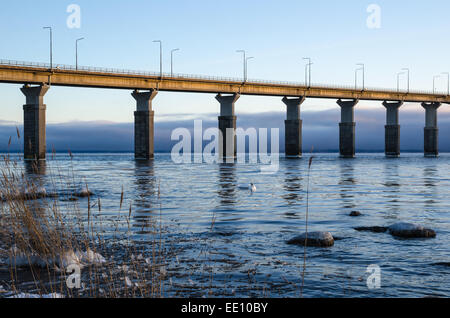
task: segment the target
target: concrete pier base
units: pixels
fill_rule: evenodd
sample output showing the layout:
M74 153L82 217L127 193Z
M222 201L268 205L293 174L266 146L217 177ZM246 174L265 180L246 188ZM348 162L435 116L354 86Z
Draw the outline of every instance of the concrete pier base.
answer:
M398 158L400 155L400 125L386 125L385 128L385 153L386 157L394 158Z
M438 137L439 129L437 128L429 128L425 127L424 130L424 153L425 157L435 157L439 156L438 141Z
M136 90L132 94L137 103L137 109L134 113L135 121L135 160L148 160L154 158L154 112L152 109L152 101L157 94L157 90L153 90L146 92L140 92Z
M300 117L300 106L304 101L306 97L294 98L290 99L284 96L283 101L287 107L287 118L285 121L285 153L286 157L297 158L302 156L302 121Z
M422 103L422 107L424 107L426 112L426 118L425 122L426 122L424 130L424 155L427 157L435 157L439 156L438 142L438 138L439 130L437 124L437 111L441 104L442 103Z
M343 158L355 158L355 130L356 124L354 120L354 106L360 101L358 100L342 101L340 98L337 102L341 109L341 123L339 124L340 130L340 156Z
M26 98L26 103L23 107L24 113L24 160L46 160L46 106L43 101L43 98L49 89L49 86L45 85L37 86L32 87L28 85L24 85L21 89Z
M236 94L224 96L221 94L216 95L216 99L220 104L220 115L218 118L218 125L220 133L219 140L219 158L236 158L237 152L236 124L237 118L235 115L235 102L239 99L240 95Z
M400 157L400 136L399 113L399 108L403 105L403 101L390 102L384 100L383 105L386 109L386 115L385 138L385 153L387 157Z
M355 131L356 123L341 123L339 124L340 130L340 156L343 158L354 158L355 156Z

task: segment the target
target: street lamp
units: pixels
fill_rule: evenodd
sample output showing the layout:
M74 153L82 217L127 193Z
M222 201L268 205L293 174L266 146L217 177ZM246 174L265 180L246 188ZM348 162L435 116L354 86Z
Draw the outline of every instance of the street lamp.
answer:
M403 68L402 71L407 71L407 82L408 80L407 89L407 93L411 92L410 91L410 69L408 68Z
M175 49L171 50L171 77L173 77L173 53L180 50L178 47L177 49Z
M50 69L52 69L53 63L53 42L52 31L52 27L43 27L43 29L48 29L50 32Z
M397 73L397 93L399 93L400 87L399 82L400 84L400 76L406 73L402 72L399 72L401 73Z
M76 70L78 70L78 42L82 40L84 40L84 38L80 38L76 40Z
M437 75L433 77L433 94L435 94L435 80L438 78L440 78L440 75Z
M243 55L243 77L245 83L247 75L246 64L247 60L246 55L246 51L244 50L238 50L235 52L240 53L244 54Z
M357 88L357 72L361 70L362 70L362 74L363 78L362 80L363 92L365 89L365 65L362 63L358 63L357 66L360 66L360 68L356 69L355 72L355 91Z
M160 45L160 76L162 79L163 75L162 59L162 41L160 40L156 40L152 41L155 43L159 43Z
M311 58L307 57L302 59L308 61L308 62L305 66L305 85L308 85L306 86L311 87L311 67L313 63L311 62Z
M443 72L442 75L447 75L447 95L450 95L450 73L448 72Z

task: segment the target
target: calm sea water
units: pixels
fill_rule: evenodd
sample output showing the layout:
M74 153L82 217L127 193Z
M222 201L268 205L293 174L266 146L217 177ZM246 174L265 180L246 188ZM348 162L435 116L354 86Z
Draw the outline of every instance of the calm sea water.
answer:
M153 162L141 163L134 161L132 154L74 154L73 161L66 155L58 155L40 168L48 188L56 185L54 175L73 176L80 184L87 183L92 191L101 199L103 220L101 227L106 236L117 230L128 231L127 222L112 225L117 218L122 187L125 194L125 202L121 214L128 214L129 205L132 205L131 225L132 237L136 244L145 247L150 239L150 224L161 221L164 228L162 238L176 255L167 265L168 277L165 290L167 296L182 295L175 291L185 290L186 296L243 296L298 297L300 290L304 251L303 247L287 245L285 241L305 231L306 198L308 174L308 155L299 160L280 159L280 170L274 174L261 174L259 166L242 164L173 164L169 154L158 154ZM309 200L309 231L328 231L341 239L332 248L307 248L304 297L399 297L450 296L450 267L437 264L450 261L450 154L443 154L437 159L424 158L422 154L404 154L400 159L386 159L383 154L360 154L353 160L340 159L336 154L315 154L310 175ZM435 229L437 233L437 239L400 240L386 234L357 232L353 228L358 226L389 225L401 221L416 223ZM381 268L381 289L368 289L366 268L373 263ZM258 190L254 193L239 188L252 182ZM87 211L87 200L78 201L81 211ZM350 217L349 213L354 210L361 211L362 217Z

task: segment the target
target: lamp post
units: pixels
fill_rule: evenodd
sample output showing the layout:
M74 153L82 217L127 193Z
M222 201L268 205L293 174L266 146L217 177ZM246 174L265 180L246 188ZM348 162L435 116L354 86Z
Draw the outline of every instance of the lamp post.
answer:
M84 40L84 38L80 38L76 40L76 70L78 70L78 42L82 40Z
M171 77L173 77L173 53L180 50L179 48L175 49L172 49L171 52Z
M155 43L159 43L160 45L160 78L164 77L163 76L162 58L162 41L160 40L156 40L152 41Z
M408 82L407 87L407 93L411 92L410 91L410 69L408 68L403 68L402 71L406 71L407 73L407 82L408 80L407 84Z
M440 75L435 75L433 78L433 94L435 94L435 80L438 78L440 78Z
M48 29L50 32L50 69L54 68L53 67L53 40L52 31L52 27L43 27L43 29Z
M305 66L305 85L308 85L306 86L311 87L311 67L313 63L311 62L311 58L307 57L306 57L302 59L308 61L308 62Z
M450 73L448 72L443 72L442 75L447 75L447 96L449 96L450 94Z
M361 70L362 70L362 77L363 75L362 84L362 89L364 92L365 88L365 64L361 63L358 63L357 66L360 66L360 68L356 69L355 72L355 91L357 88L357 72Z
M243 79L245 83L246 80L246 72L247 74L246 65L247 60L246 55L246 51L244 50L239 50L235 51L238 53L242 53L243 55Z

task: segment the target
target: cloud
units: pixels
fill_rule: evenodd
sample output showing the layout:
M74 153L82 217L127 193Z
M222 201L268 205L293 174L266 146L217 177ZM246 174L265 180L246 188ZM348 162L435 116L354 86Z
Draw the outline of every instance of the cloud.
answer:
M60 152L69 151L95 151L104 152L109 151L132 152L134 148L134 123L88 122L68 122L70 123L47 124L47 147L49 151L53 148ZM339 145L339 129L340 113L338 108L324 111L302 111L303 129L303 147L305 152L314 147L315 151L338 151ZM357 151L384 151L384 136L385 114L384 109L357 109L355 113L356 123L356 141ZM400 114L401 134L401 151L423 151L423 141L424 112L409 110L402 110ZM168 152L177 141L170 141L171 133L176 128L182 127L193 131L195 117L191 115L187 118L176 115L165 115L163 120L155 120L155 152ZM238 114L237 126L246 129L251 127L258 128L280 128L280 151L284 151L284 128L285 112L266 112L258 114ZM10 151L21 151L23 147L23 139L18 139L16 133L16 124L9 122L1 122L0 127L0 151L8 151L8 141L11 135L12 140ZM440 137L440 151L450 151L450 139L444 138L450 134L450 112L441 111L439 115ZM217 114L207 114L195 119L203 119L203 129L211 127L217 127ZM23 137L23 126L18 126Z

